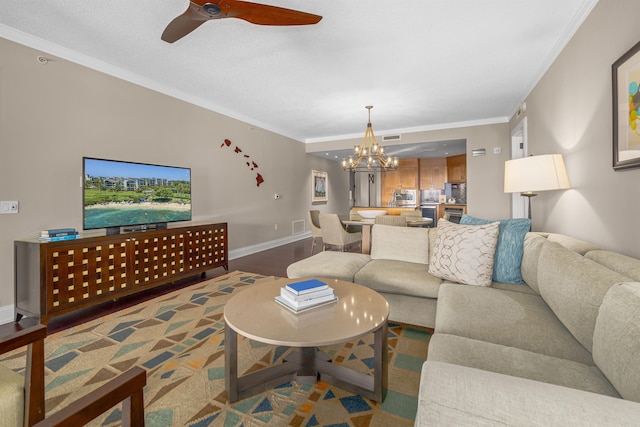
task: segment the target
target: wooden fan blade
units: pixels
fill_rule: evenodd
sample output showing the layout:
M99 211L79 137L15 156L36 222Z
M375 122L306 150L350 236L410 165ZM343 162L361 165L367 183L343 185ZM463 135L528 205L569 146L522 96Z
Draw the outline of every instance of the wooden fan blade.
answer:
M171 21L162 34L161 39L167 42L172 43L188 34L208 20L228 18L235 18L242 19L251 23L261 25L281 26L304 25L310 25L319 22L322 18L321 16L279 7L236 0L191 0L186 11Z
M172 20L165 29L161 37L163 41L170 43L174 42L188 34L208 20L198 13L200 7L189 2L189 6L185 12Z
M300 25L308 25L315 24L321 20L323 16L320 16L304 12L273 6L242 1L222 0L219 5L229 4L229 7L223 7L223 13L229 17L235 17L259 25L285 26Z
M254 24L263 25L283 26L296 25L306 25L315 24L323 18L320 16L285 8L236 0L191 0L192 4L196 4L204 9L207 4L215 4L220 13L215 16L211 16L207 19L237 18L245 20Z

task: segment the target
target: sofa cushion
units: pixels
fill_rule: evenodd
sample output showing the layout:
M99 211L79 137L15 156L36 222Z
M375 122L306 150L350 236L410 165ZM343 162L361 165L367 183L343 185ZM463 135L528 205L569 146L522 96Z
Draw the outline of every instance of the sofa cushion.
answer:
M599 309L605 294L614 283L628 281L627 277L619 274L554 242L548 241L541 249L538 276L538 283L540 294L558 318L581 344L592 352L594 328Z
M307 258L299 261L292 264L287 267L287 276L290 278L302 278L307 277L326 278L343 280L353 282L354 274L370 261L370 256L363 254L344 252L324 251Z
M420 263L412 263L400 261L379 259L372 260L361 268L354 276L354 282L364 285L378 292L382 292L429 298L437 298L440 285L442 280L428 273L428 266Z
M586 364L594 365L591 354L576 340L539 295L495 289L455 285L444 283L440 288L436 318L436 331L518 348L555 357L567 359Z
M448 334L436 333L430 340L428 352L428 360L444 362L510 375L615 397L620 397L613 386L596 366L590 365L507 346Z
M534 290L525 283L521 284L511 284L499 282L493 282L491 286L492 288L505 290L517 292L521 292L531 294L538 294Z
M526 379L446 363L428 361L423 364L415 426L537 426L541 427L570 425L575 426L637 426L640 415L640 405L634 402Z
M377 224L372 227L371 254L371 259L383 259L404 261L414 263L428 264L429 258L429 234L428 229L420 228L396 226Z
M433 329L435 325L435 319L437 308L437 298L420 298L413 296L403 295L391 293L379 292L387 301L389 305L389 321L397 322L429 328Z
M442 218L438 223L438 230L434 250L429 265L429 272L435 276L448 280L470 285L491 286L494 257L498 233L498 222L476 226L455 224Z
M539 233L531 232L526 234L523 246L523 258L521 268L521 272L523 279L529 287L539 294L538 279L539 256L543 245L547 243L547 239Z
M559 244L568 249L581 255L584 255L590 251L595 250L600 248L595 245L586 241L562 234L554 233L547 233L546 237L548 241L559 243Z
M524 236L529 232L531 225L531 220L527 218L499 219L499 231L494 260L493 273L492 279L497 282L506 283L523 283L521 268L523 253ZM493 223L494 221L478 218L465 214L461 218L460 224L475 225L481 225Z
M596 262L610 269L628 277L635 281L640 281L640 260L626 256L622 254L605 250L593 250L585 253L585 258L591 259Z
M596 364L613 384L621 395L626 399L640 402L640 282L630 282L617 284L611 287L606 294L600 307L593 338L593 357Z

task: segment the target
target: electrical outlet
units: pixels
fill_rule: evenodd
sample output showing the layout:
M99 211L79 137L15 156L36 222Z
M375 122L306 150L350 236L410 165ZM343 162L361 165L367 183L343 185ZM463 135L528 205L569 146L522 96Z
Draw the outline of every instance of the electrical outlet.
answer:
M0 201L0 213L3 214L17 214L19 210L19 205L18 201Z
M278 224L275 224L274 227L275 231L279 230L278 229Z

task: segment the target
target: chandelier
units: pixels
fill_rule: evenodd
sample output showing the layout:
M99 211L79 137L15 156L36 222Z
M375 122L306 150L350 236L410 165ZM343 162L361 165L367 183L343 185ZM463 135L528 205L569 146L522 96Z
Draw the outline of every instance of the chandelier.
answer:
M370 105L365 107L368 111L368 122L366 131L361 145L354 146L354 155L342 160L342 165L345 171L362 172L377 170L395 170L398 166L398 159L390 156L385 156L384 151L384 147L377 143L372 127L370 117L370 113L373 106Z

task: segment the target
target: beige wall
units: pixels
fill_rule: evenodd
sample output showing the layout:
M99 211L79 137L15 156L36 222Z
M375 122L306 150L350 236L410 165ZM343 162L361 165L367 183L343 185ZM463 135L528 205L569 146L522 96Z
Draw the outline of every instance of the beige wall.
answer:
M611 65L640 40L640 2L636 0L600 0L576 34L526 100L527 108L523 116L510 122L510 128L515 127L522 117L527 116L529 154L563 153L570 180L573 188L567 191L542 193L532 200L532 213L535 229L564 233L593 242L605 248L619 251L631 256L640 257L640 168L615 172L612 168L612 110Z
M81 176L83 156L190 167L192 172L194 222L228 222L230 250L235 251L293 238L291 221L306 220L311 205L311 169L329 172L329 203L317 206L322 211L348 213L348 177L338 164L306 154L303 144L244 123L54 57L44 66L35 61L40 52L0 38L0 200L19 200L20 212L15 215L0 215L0 319L13 304L13 240L36 237L42 229L65 227L82 228ZM244 153L260 167L252 172L245 165ZM266 180L260 187L256 187L255 172L260 172ZM226 137L233 142L232 148L220 147ZM236 144L244 151L241 155L231 151ZM274 200L274 193L282 194L280 200Z
M509 128L508 123L495 124L409 133L403 133L401 144L423 143L459 139L467 139L467 206L469 215L493 219L507 218L511 216L511 196L503 192L504 162L509 158L510 144ZM348 140L330 141L307 144L307 152L322 152L332 150L349 148L361 143L361 139L350 139ZM483 156L472 157L472 149L485 148L487 154ZM501 154L493 154L495 148L500 148ZM388 146L395 145L391 143L384 143Z

